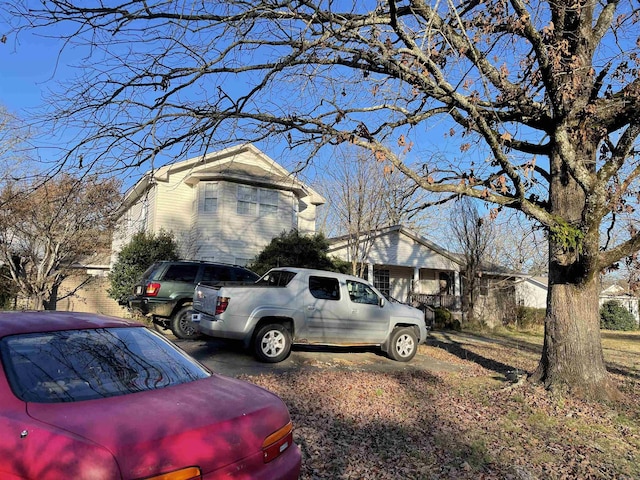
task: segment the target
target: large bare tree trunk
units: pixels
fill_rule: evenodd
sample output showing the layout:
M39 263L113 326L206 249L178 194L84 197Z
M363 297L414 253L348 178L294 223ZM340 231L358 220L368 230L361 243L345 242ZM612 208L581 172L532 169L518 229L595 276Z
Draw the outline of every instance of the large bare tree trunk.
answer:
M550 284L547 305L547 315L545 321L544 347L539 365L532 379L543 383L551 390L570 390L581 397L590 398L609 398L615 394L615 389L610 385L602 354L598 304L599 290L596 279L582 285L566 284Z
M599 253L599 232L597 226L590 228L585 193L568 171L558 155L551 155L551 169L555 174L550 187L551 213L566 220L566 224L557 230L549 232L549 280L543 353L538 367L531 380L543 382L549 390L566 390L585 398L614 398L617 392L609 380L604 361L601 341L599 315L599 266L597 261ZM595 145L585 142L579 143L576 139L578 153L586 158L593 158Z

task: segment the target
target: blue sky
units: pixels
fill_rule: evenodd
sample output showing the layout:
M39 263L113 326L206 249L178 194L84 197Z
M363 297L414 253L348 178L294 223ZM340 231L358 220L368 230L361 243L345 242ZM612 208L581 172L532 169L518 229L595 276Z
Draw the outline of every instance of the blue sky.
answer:
M52 86L51 80L55 78L63 79L69 72L63 65L55 66L58 60L59 48L58 42L53 39L42 38L27 34L22 34L19 39L9 38L6 43L0 45L0 61L3 66L0 78L0 102L8 109L19 116L23 116L23 110L40 106L43 101L43 92Z

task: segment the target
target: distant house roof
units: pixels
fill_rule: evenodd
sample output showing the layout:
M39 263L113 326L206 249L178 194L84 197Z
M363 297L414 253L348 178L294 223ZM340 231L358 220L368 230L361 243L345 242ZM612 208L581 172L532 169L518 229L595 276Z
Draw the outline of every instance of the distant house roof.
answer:
M616 284L612 284L601 291L601 296L609 296L613 297L626 296L633 296L627 289L620 285Z
M294 192L299 197L309 197L311 204L320 205L325 203L325 199L315 190L298 180L287 170L251 144L243 144L182 161L168 164L159 168L146 172L139 181L126 192L123 208L126 208L134 203L154 185L159 182L168 182L173 174L187 172L184 182L192 186L200 181L226 180L258 186L273 187ZM248 155L254 159L256 163L249 163L243 160L242 155Z

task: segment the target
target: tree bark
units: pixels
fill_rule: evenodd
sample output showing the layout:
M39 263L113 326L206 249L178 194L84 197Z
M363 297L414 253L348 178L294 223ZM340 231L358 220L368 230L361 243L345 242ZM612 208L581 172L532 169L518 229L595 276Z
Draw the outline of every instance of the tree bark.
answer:
M615 396L615 388L611 385L605 366L601 343L598 301L599 289L595 278L584 285L549 283L543 352L539 365L532 377L533 381L542 382L551 391L569 391L583 398L609 399Z
M549 231L549 277L544 343L541 360L531 379L543 383L550 390L565 390L584 398L601 399L615 399L618 392L610 381L605 366L600 333L599 308L599 231L589 216L586 191L577 184L557 150L550 158L552 177L549 196L551 214L564 221L555 231ZM595 144L587 142L576 136L574 142L576 154L584 158L594 158Z

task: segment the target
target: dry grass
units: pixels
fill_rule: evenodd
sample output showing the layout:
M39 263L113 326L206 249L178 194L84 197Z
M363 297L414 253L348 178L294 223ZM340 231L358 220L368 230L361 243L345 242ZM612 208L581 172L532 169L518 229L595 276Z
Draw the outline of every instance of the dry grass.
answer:
M504 378L507 370L532 371L538 363L542 332L502 332L493 336L466 335L451 343L444 337L420 348L420 354L463 365L463 371L430 373L408 367L405 371L392 373L317 370L245 378L279 394L289 406L296 428L296 439L303 452L303 479L551 479L640 479L640 333L603 332L603 343L608 369L626 399L614 405L582 402L573 398L554 396L537 386L526 383L512 384Z

